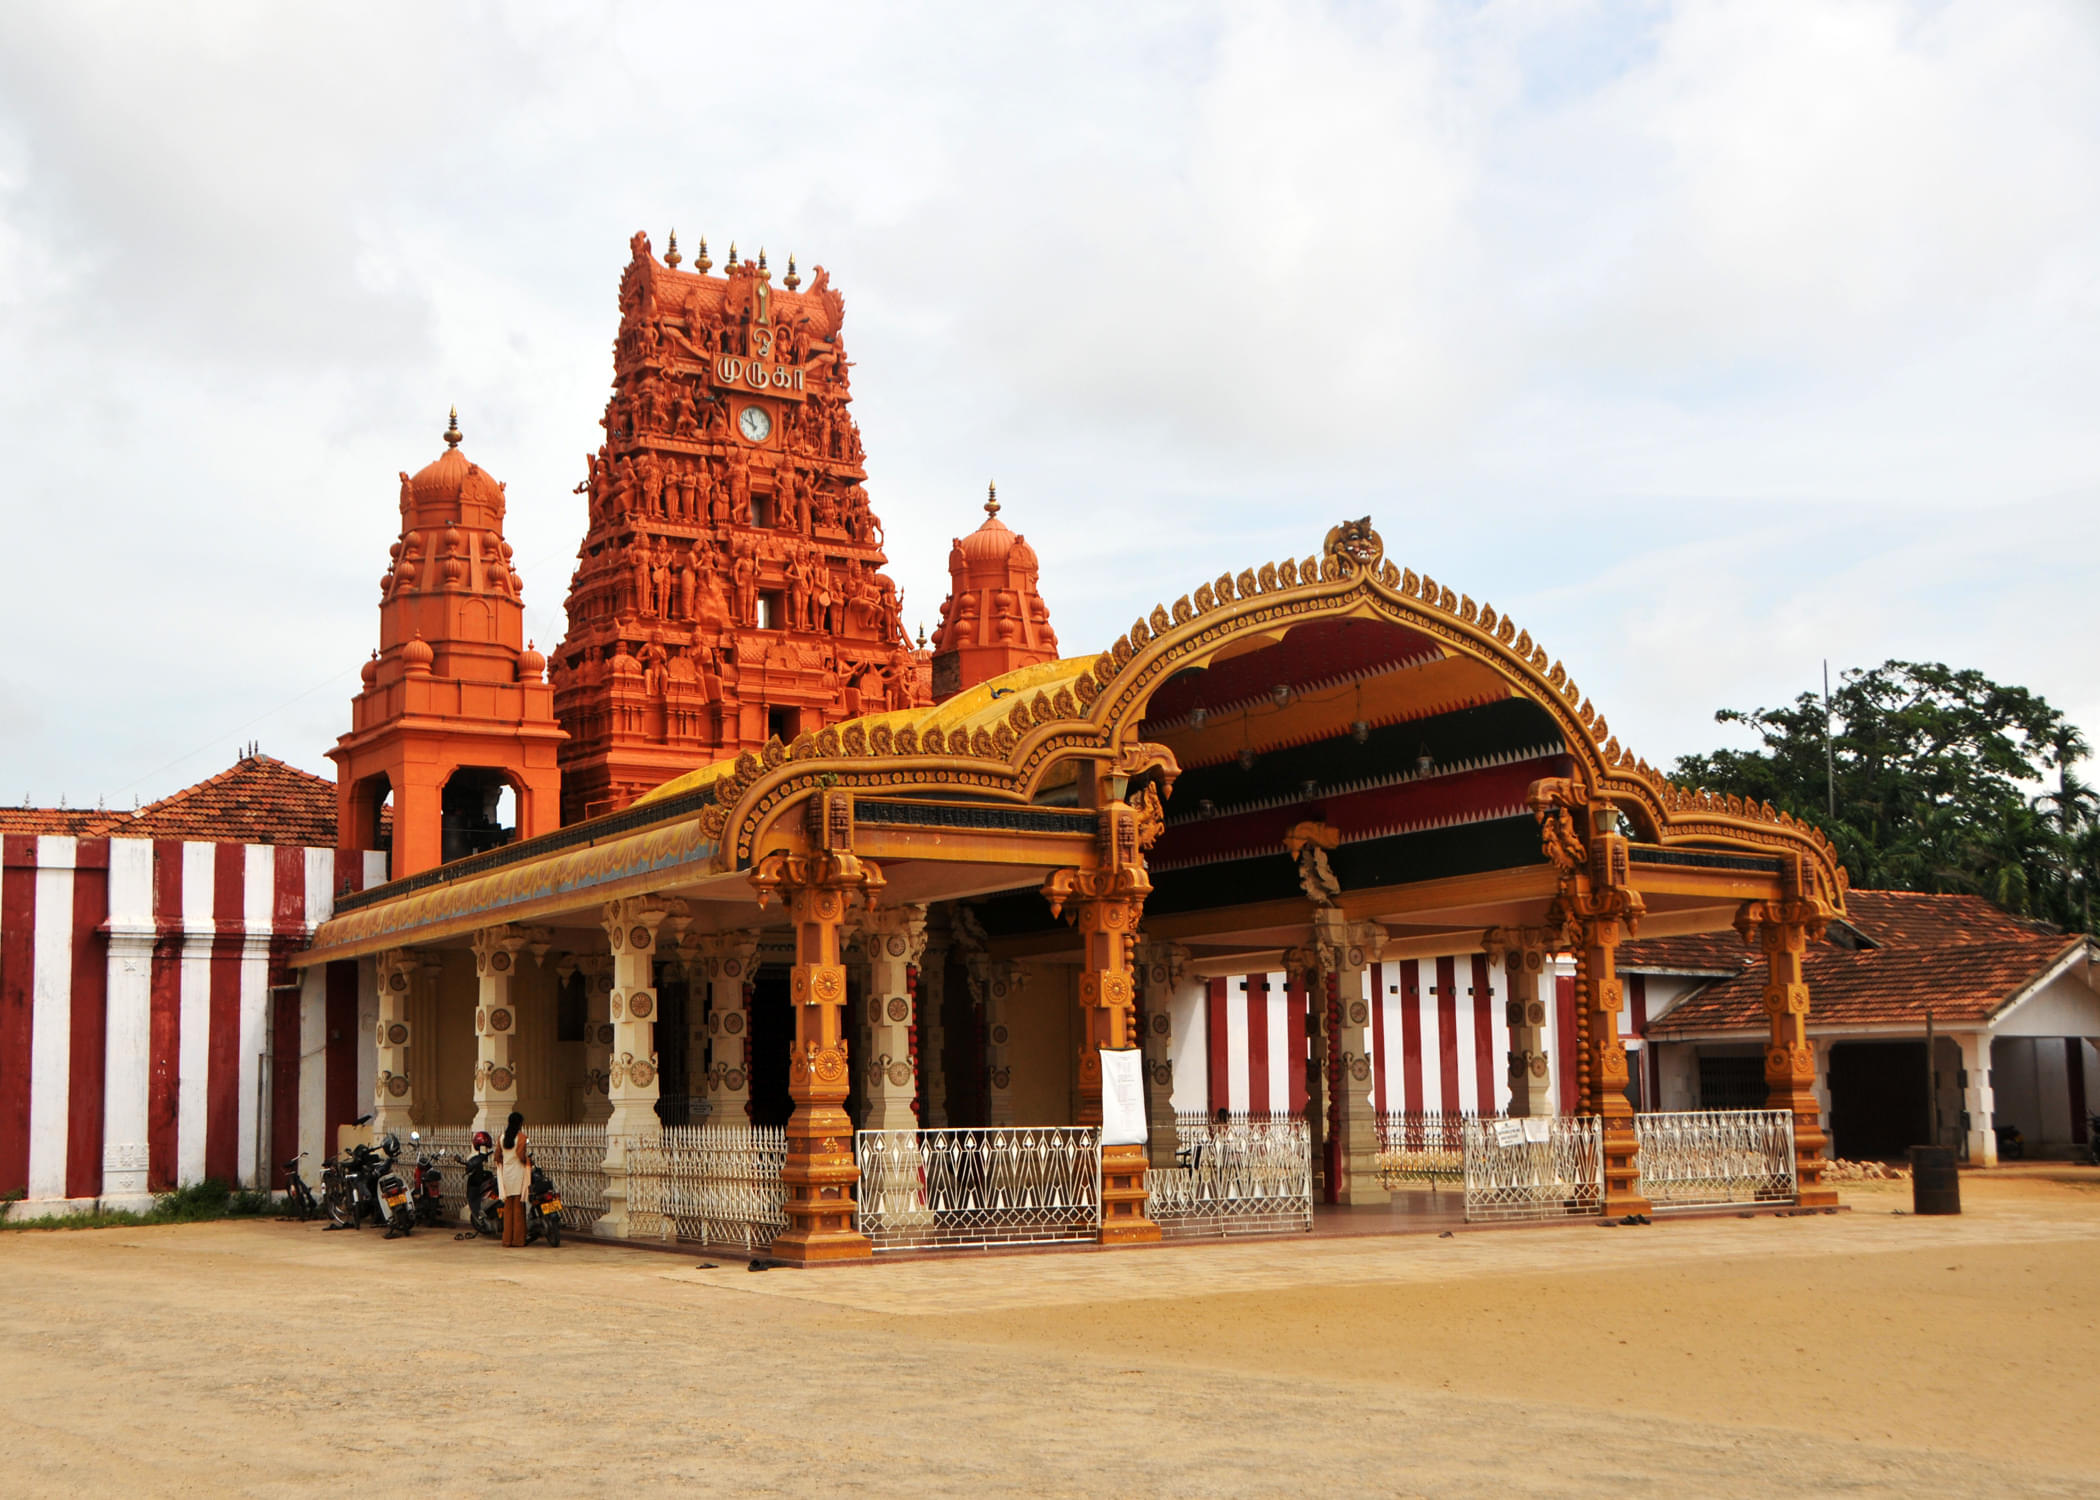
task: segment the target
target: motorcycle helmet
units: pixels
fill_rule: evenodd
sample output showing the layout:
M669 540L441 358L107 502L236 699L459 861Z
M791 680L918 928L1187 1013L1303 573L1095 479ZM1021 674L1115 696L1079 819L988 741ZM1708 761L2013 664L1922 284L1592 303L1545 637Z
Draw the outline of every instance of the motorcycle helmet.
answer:
M385 1136L381 1147L389 1157L397 1157L401 1149L401 1143L397 1134L390 1132Z
M488 1131L476 1131L472 1138L472 1145L476 1151L485 1151L493 1148L493 1139Z

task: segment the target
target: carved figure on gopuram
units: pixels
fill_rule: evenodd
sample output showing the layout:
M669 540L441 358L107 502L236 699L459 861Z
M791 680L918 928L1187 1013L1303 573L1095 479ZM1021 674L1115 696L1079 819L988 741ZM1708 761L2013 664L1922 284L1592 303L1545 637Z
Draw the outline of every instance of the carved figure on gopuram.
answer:
M850 413L849 365L840 336L845 304L821 266L802 290L794 269L776 286L764 256L738 261L733 247L718 276L704 253L682 270L674 234L660 260L646 234L636 233L619 287L613 382L602 421L605 443L584 461L585 532L567 602L569 631L549 662L556 714L570 738L560 747L564 823L619 809L658 784L706 763L867 713L929 703L927 654L904 632L901 597L884 569L880 524L869 507L862 440Z

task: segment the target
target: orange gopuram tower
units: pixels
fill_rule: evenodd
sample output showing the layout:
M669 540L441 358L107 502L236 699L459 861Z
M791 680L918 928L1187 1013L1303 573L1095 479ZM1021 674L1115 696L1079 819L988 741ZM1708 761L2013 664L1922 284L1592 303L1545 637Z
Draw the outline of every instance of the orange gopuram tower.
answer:
M396 878L558 825L559 781L555 750L561 740L542 656L522 641L521 582L502 534L505 487L460 453L456 412L445 434L446 452L412 477L401 475L401 532L381 587L380 648L363 667L363 687L353 700L352 728L328 754L337 765L339 837L347 847L378 848L382 805L392 793L392 876ZM515 829L503 828L498 813L505 788L515 795Z
M932 693L936 702L1011 670L1056 660L1059 646L1039 589L1039 560L1031 546L998 519L999 502L993 485L985 504L986 520L971 535L954 540L949 559L951 594L943 604L931 660Z
M552 659L556 712L569 737L560 749L564 822L615 810L672 776L777 738L784 743L850 716L927 701L866 491L861 437L850 415L849 367L839 333L845 304L820 266L805 291L792 264L777 288L763 258L739 262L732 246L722 276L711 276L704 239L692 270L683 270L673 234L662 262L638 232L620 288L620 322L603 447L587 460L588 527L568 597L568 633Z

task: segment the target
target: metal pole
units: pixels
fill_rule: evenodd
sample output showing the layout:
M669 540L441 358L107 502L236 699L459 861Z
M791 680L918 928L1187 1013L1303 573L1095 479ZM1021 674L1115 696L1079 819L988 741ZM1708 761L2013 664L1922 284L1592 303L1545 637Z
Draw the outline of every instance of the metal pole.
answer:
M1940 1139L1940 1109L1937 1082L1935 1050L1936 1044L1933 1014L1929 1009L1926 1014L1926 1073L1928 1088L1928 1116L1930 1132L1929 1143L1934 1146L1938 1146Z

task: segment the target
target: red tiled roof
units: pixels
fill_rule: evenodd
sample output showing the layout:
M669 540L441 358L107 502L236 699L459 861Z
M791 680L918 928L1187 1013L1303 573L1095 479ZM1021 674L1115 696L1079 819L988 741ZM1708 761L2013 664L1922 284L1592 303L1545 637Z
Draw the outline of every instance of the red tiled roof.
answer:
M1876 946L1945 946L1974 942L1995 942L2055 931L2046 925L2014 916L1981 896L1873 890L1851 891L1847 897L1847 922Z
M104 809L78 809L20 807L16 808L0 808L0 834L29 835L84 835L114 815Z
M1688 974L1737 974L1757 956L1733 929L1720 932L1652 939L1622 945L1617 952L1619 969Z
M226 771L137 810L0 809L0 833L61 833L84 837L133 837L332 848L337 843L336 784L268 756L257 754L244 757Z
M1856 951L1822 945L1811 947L1802 965L1810 996L1809 1026L1923 1025L1928 1012L1940 1025L1984 1022L2086 939L2079 936L2031 932L2001 941L1889 947ZM1658 1037L1716 1031L1765 1031L1768 1024L1761 999L1767 969L1762 958L1737 977L1718 981L1694 993L1649 1026L1647 1034Z

